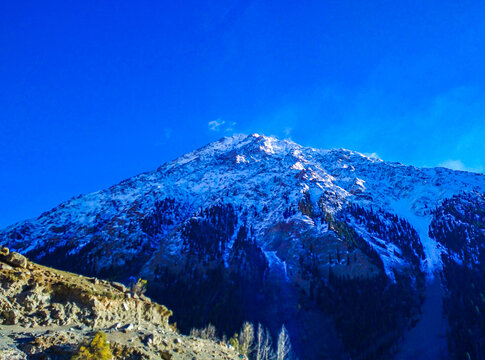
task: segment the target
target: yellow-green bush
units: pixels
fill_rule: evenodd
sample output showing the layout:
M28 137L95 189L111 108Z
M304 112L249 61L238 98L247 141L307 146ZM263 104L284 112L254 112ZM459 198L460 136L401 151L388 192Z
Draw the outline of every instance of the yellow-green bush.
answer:
M229 343L235 350L239 351L240 346L239 343L238 334L236 333L231 339L230 337Z
M147 280L139 278L137 282L132 285L132 292L138 295L141 295L145 293L147 289Z
M77 354L72 357L72 360L111 360L113 357L109 344L107 340L107 335L103 332L97 332L91 342L86 346L81 346Z

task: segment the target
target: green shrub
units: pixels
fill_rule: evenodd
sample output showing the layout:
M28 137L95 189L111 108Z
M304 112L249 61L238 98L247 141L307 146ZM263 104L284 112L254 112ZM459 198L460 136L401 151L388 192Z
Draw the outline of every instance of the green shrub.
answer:
M240 346L239 343L238 334L236 333L231 339L230 337L229 344L237 351L239 351Z
M139 278L137 282L132 284L132 291L134 294L141 295L145 293L147 289L147 280L146 280Z
M109 344L107 340L107 335L103 332L99 331L101 332L97 332L91 342L86 346L81 346L77 354L72 357L72 360L111 360L113 357Z

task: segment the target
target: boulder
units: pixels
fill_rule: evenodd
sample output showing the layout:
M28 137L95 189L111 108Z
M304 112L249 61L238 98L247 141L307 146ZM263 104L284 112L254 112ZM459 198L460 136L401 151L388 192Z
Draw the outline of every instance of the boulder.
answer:
M0 263L0 270L12 270L13 268L9 265L5 263Z
M128 290L123 284L116 282L112 282L111 285L118 290L124 293L128 291Z
M14 267L25 268L26 268L28 262L26 257L16 252L11 252L6 256L4 257L4 261L8 264Z
M4 322L5 325L14 325L18 324L20 317L20 313L18 310L12 309L7 311L3 314Z
M173 357L173 355L167 351L163 351L161 354L162 359L165 360L171 360Z
M131 324L128 324L122 327L123 330L130 331L134 329L134 325L130 323Z

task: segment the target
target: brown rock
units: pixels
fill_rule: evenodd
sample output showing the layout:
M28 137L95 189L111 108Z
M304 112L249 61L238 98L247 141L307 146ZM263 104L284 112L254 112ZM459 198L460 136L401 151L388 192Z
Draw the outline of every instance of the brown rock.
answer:
M9 325L16 325L18 322L20 315L18 311L13 309L11 309L4 313L4 324Z
M161 353L161 356L163 360L171 360L173 357L174 356L167 351L165 351Z
M116 282L112 282L111 285L118 290L124 293L128 291L128 290L123 284Z
M94 335L93 327L106 333L115 358L171 359L179 358L190 359L195 355L201 359L225 359L228 351L224 351L214 342L200 342L195 338L190 338L174 333L169 329L168 318L172 313L166 307L149 301L142 296L143 301L125 297L128 293L122 294L109 283L105 286L91 287L97 280L58 271L36 265L21 255L13 252L5 256L6 250L0 247L0 269L0 325L16 325L25 331L16 331L12 341L22 358L13 353L6 356L0 350L0 359L15 359L22 360L45 353L47 347L50 353L66 358L78 349L80 344L84 344L90 341ZM54 328L38 331L37 326L51 326ZM234 351L229 351L232 358L236 358ZM33 271L26 270L34 265ZM34 341L27 338L40 338ZM70 325L68 330L64 325ZM74 327L81 324L87 325Z
M9 265L5 263L0 263L0 270L12 270L13 268Z
M24 256L16 252L12 252L10 253L4 257L4 261L10 265L14 267L26 268L27 264L27 258Z

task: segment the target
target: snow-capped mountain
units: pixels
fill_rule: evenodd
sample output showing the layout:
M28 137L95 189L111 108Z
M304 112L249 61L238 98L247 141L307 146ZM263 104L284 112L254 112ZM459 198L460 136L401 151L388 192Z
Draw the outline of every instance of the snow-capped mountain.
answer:
M333 213L350 204L381 209L405 219L418 231L424 250L423 268L428 272L440 266L440 246L427 235L431 212L445 199L462 192L485 192L485 179L483 175L440 168L420 168L387 162L344 149L320 150L301 146L293 142L254 134L249 136L239 135L222 139L163 165L155 171L144 173L101 191L71 199L33 220L27 220L9 227L0 233L0 242L27 254L35 252L39 261L58 248L68 249L67 254L74 256L88 247L103 247L102 258L97 259L94 271L100 271L103 267L122 266L141 252L145 254L156 249L164 235L199 211L222 202L232 204L240 210L240 223L251 224L254 229L253 236L265 251L273 251L270 245L265 243L265 232L271 225L284 220L297 220L326 233L329 228L317 224L309 217L300 213L284 219L284 213L287 208L298 204L306 193L315 205L320 201L326 211ZM144 229L144 220L157 209L157 204L172 198L172 204L163 212L164 224L155 237ZM172 241L169 251L175 253L181 248L181 242Z
M469 193L476 197L485 193L485 175L439 168L419 168L384 161L344 149L322 150L301 146L291 141L253 134L226 137L161 166L157 170L141 174L104 190L71 199L31 220L20 222L0 231L0 243L27 255L39 262L87 274L122 279L141 274L160 285L165 294L174 294L181 282L178 276L183 275L200 285L217 266L221 266L242 282L263 281L269 276L294 285L311 298L326 286L332 286L332 276L338 276L353 279L385 276L391 284L399 283L404 273L414 283L424 274L430 278L443 268L443 256L457 257L461 250L450 246L428 229L444 200ZM352 353L343 337L343 344Z

